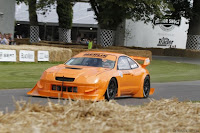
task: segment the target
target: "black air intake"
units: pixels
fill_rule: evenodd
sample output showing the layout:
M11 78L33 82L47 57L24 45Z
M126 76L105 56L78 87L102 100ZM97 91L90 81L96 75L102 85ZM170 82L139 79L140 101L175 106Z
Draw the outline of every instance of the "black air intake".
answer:
M79 68L69 67L64 67L67 69L72 69L77 70L81 70L83 68Z
M65 81L72 82L76 79L74 78L72 78L62 77L56 77L56 80L61 81Z

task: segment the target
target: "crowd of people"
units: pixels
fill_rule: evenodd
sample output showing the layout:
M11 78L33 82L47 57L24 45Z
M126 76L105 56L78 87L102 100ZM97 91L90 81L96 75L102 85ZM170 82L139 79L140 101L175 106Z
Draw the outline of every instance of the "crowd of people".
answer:
M12 34L8 33L9 34L4 34L0 33L0 45L13 45L14 44L14 40L12 36Z

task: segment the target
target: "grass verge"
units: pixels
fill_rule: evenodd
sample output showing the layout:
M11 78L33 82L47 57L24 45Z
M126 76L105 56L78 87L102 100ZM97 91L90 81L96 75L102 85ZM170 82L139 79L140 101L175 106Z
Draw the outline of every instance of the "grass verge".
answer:
M34 86L39 79L43 72L43 71L52 66L59 64L60 63L51 63L46 62L42 63L0 63L0 73L1 71L0 78L0 89L5 89L22 88L30 88L34 87Z
M151 82L172 82L185 81L189 81L200 80L200 65L191 64L181 63L172 62L166 61L154 60L147 68L150 72L151 78Z
M55 65L61 64L63 62L55 62L53 63L45 62L43 63L0 63L0 73L1 71L0 78L0 89L4 89L23 88L30 88L34 87L34 86L39 79L43 71L48 68ZM166 82L185 81L200 80L200 72L199 65L188 64L163 61L154 60L147 68L150 72L151 76L151 81L154 82Z

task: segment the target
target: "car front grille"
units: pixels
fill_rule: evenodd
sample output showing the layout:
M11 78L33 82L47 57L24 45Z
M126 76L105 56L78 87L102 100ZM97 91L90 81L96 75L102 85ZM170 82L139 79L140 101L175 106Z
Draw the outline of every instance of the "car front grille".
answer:
M72 82L76 79L74 78L72 78L62 77L56 77L55 79L59 81L65 81Z
M64 87L57 85L52 85L52 86L51 90L56 91L70 92L78 93L76 92L78 92L78 88L76 87L72 87L62 86Z

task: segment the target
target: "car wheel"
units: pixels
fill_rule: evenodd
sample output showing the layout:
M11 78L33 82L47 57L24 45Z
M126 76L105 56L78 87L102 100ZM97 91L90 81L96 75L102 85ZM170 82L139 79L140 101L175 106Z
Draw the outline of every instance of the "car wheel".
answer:
M146 76L144 80L143 91L144 98L147 98L149 96L150 90L150 80L149 76Z
M114 99L117 93L117 87L118 89L117 84L117 83L115 79L113 77L110 81L105 94L105 99L109 101L109 100Z

